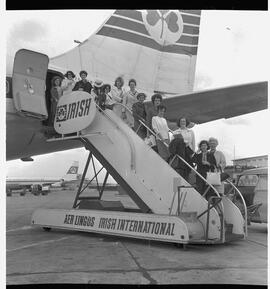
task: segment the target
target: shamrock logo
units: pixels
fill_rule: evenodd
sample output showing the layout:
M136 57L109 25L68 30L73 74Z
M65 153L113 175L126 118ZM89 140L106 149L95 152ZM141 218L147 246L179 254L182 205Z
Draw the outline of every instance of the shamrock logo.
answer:
M157 42L162 45L166 45L173 44L179 40L183 31L183 22L181 14L179 10L146 10L146 12L142 13L143 20L146 27L149 33L154 39Z

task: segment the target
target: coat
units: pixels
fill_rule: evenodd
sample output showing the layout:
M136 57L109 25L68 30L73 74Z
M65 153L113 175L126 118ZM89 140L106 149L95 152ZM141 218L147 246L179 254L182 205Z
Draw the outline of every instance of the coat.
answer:
M84 83L81 79L80 81L76 82L75 87L74 85L73 91L76 91L81 89L86 92L91 93L92 87L91 83L89 81L85 82Z
M195 155L191 158L192 162L197 164L197 169L198 173L200 173L205 179L207 175L207 172L212 171L212 172L215 170L216 166L216 162L215 158L213 154L209 152L207 152L206 160L210 163L210 166L202 163L202 154L201 152L198 154L193 154Z

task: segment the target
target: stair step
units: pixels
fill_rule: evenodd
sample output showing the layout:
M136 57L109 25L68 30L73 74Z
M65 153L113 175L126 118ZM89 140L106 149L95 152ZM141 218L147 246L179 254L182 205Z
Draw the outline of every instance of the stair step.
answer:
M99 210L103 210L120 211L124 211L125 208L124 208L123 204L119 201L113 201L95 200L82 200L79 205L79 209Z

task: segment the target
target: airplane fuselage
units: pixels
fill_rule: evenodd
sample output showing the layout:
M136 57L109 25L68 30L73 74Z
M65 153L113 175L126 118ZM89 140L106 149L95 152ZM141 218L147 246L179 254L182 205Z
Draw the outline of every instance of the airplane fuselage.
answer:
M46 126L43 122L38 119L33 118L24 116L18 113L15 108L13 99L12 90L12 80L11 76L6 78L7 83L6 100L6 159L8 160L25 158L30 157L36 155L44 154L81 147L83 145L77 140L70 140L51 142L47 142L48 136L46 136Z

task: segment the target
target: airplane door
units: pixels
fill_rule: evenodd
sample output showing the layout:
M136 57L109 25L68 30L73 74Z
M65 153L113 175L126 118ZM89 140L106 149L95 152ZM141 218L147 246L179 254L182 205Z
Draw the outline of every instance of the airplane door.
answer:
M37 118L43 120L48 118L48 114L46 106L45 92L46 88L46 76L48 67L49 59L47 55L24 49L22 49L16 52L14 62L12 82L12 88L14 103L16 110L24 115Z

